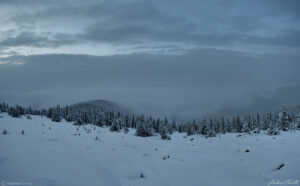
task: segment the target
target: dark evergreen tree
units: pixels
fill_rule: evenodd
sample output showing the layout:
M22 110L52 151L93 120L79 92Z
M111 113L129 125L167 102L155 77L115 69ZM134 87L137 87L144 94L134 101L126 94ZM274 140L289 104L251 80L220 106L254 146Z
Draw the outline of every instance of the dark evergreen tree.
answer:
M116 119L110 127L110 131L119 131L119 128L120 130L119 124L117 120Z
M283 105L281 109L281 112L279 114L279 118L280 126L279 124L280 130L287 131L289 126L289 120L288 116L287 109L286 105Z
M160 130L160 134L161 138L167 140L165 139L170 139L170 137L168 135L168 131L166 125L163 125Z
M238 133L242 133L243 125L240 119L239 114L236 118L236 130Z
M138 124L137 125L136 132L136 136L146 137L151 136L152 136L152 132L150 127L149 129L144 123L140 123Z
M208 131L207 122L206 124L206 119L203 119L201 123L201 125L200 134L206 136Z

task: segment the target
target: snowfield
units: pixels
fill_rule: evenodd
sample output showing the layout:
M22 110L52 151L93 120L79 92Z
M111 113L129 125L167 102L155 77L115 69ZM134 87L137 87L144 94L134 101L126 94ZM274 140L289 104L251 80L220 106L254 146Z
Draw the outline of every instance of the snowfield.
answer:
M108 128L101 128L93 125L75 126L67 122L55 123L44 117L32 116L32 120L25 118L13 118L4 113L0 113L0 179L2 184L19 183L30 185L40 185L81 186L85 185L106 186L114 185L139 186L155 186L159 185L166 186L194 186L198 185L209 186L260 186L275 185L276 181L285 182L294 180L293 185L297 185L297 181L300 177L300 132L286 132L274 137L262 134L256 135L249 135L227 134L207 139L202 136L188 136L184 134L174 133L171 140L161 140L160 136L148 137L144 138L135 136L132 128L128 134L121 132L110 132ZM4 128L8 131L6 135L1 134ZM276 170L281 164L285 164L282 169ZM24 135L20 134L24 129ZM245 152L248 148L249 152Z

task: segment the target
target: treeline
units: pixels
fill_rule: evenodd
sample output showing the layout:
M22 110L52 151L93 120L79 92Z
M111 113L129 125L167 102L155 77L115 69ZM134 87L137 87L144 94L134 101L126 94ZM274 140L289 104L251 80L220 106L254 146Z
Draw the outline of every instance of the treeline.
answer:
M279 113L275 114L270 112L262 115L258 113L254 116L244 116L242 117L238 115L234 117L226 118L222 117L218 118L206 118L199 120L195 119L185 122L178 123L174 119L170 122L168 118L155 118L151 116L123 114L118 111L100 111L99 109L91 108L74 109L67 106L64 107L58 106L47 109L37 110L30 107L23 107L18 105L10 106L4 102L0 106L0 112L6 112L13 117L20 117L24 115L39 115L47 117L55 122L59 122L64 119L69 122L74 122L75 125L93 124L101 127L105 126L109 126L111 131L118 131L123 130L127 132L129 128L136 128L136 135L145 137L154 135L155 134L160 134L163 139L170 139L169 135L176 131L181 133L185 132L189 135L199 134L208 137L213 137L217 134L234 133L259 133L263 131L270 135L276 135L280 133L280 131L295 130L300 130L300 114L289 113L285 105L282 106Z

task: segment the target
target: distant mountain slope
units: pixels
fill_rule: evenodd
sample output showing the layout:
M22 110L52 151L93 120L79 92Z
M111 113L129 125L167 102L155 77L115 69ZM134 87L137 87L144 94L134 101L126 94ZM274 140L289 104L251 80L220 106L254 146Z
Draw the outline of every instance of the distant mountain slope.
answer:
M104 111L110 111L114 110L115 111L120 110L118 111L127 113L130 112L126 109L115 103L110 101L104 100L98 99L100 100L94 100L83 102L77 103L69 106L70 109L77 110L90 109Z

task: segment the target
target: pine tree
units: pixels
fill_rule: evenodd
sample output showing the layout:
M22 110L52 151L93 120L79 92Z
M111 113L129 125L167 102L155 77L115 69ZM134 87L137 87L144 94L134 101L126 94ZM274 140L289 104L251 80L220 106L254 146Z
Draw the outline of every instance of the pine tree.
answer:
M189 120L186 125L186 132L188 136L193 135L193 131L192 126Z
M54 110L53 108L52 111L51 117L52 121L57 122L61 122L62 118L62 113L60 107L61 106L57 106Z
M239 133L243 132L242 131L243 125L240 119L239 114L236 119L236 131Z
M289 121L287 120L289 120L288 116L287 109L286 105L283 105L281 109L281 112L279 114L280 130L287 131L289 126Z
M172 130L175 131L176 131L177 127L175 119L173 117L172 126Z
M133 114L131 122L131 126L132 128L136 128L135 118Z
M116 120L112 122L114 123L110 126L110 131L119 131L120 127L119 129L119 124L117 120Z
M280 133L279 130L280 127L279 127L278 123L274 122L271 122L269 125L268 130L267 131L268 135L278 135Z
M245 120L243 124L243 127L242 132L246 133L250 133L251 130L249 126L250 126L250 121L249 120Z
M152 132L150 127L149 129L145 124L146 123L141 123L137 124L136 132L136 136L146 137L151 136L152 136Z
M160 130L160 134L162 139L170 139L170 137L166 134L168 133L167 130L166 125L163 125Z
M297 128L300 129L300 113L296 116Z
M208 128L206 123L206 119L203 119L201 123L200 134L206 136L208 131Z
M222 115L221 119L221 123L220 130L222 134L225 134L226 133L226 129L224 117Z

